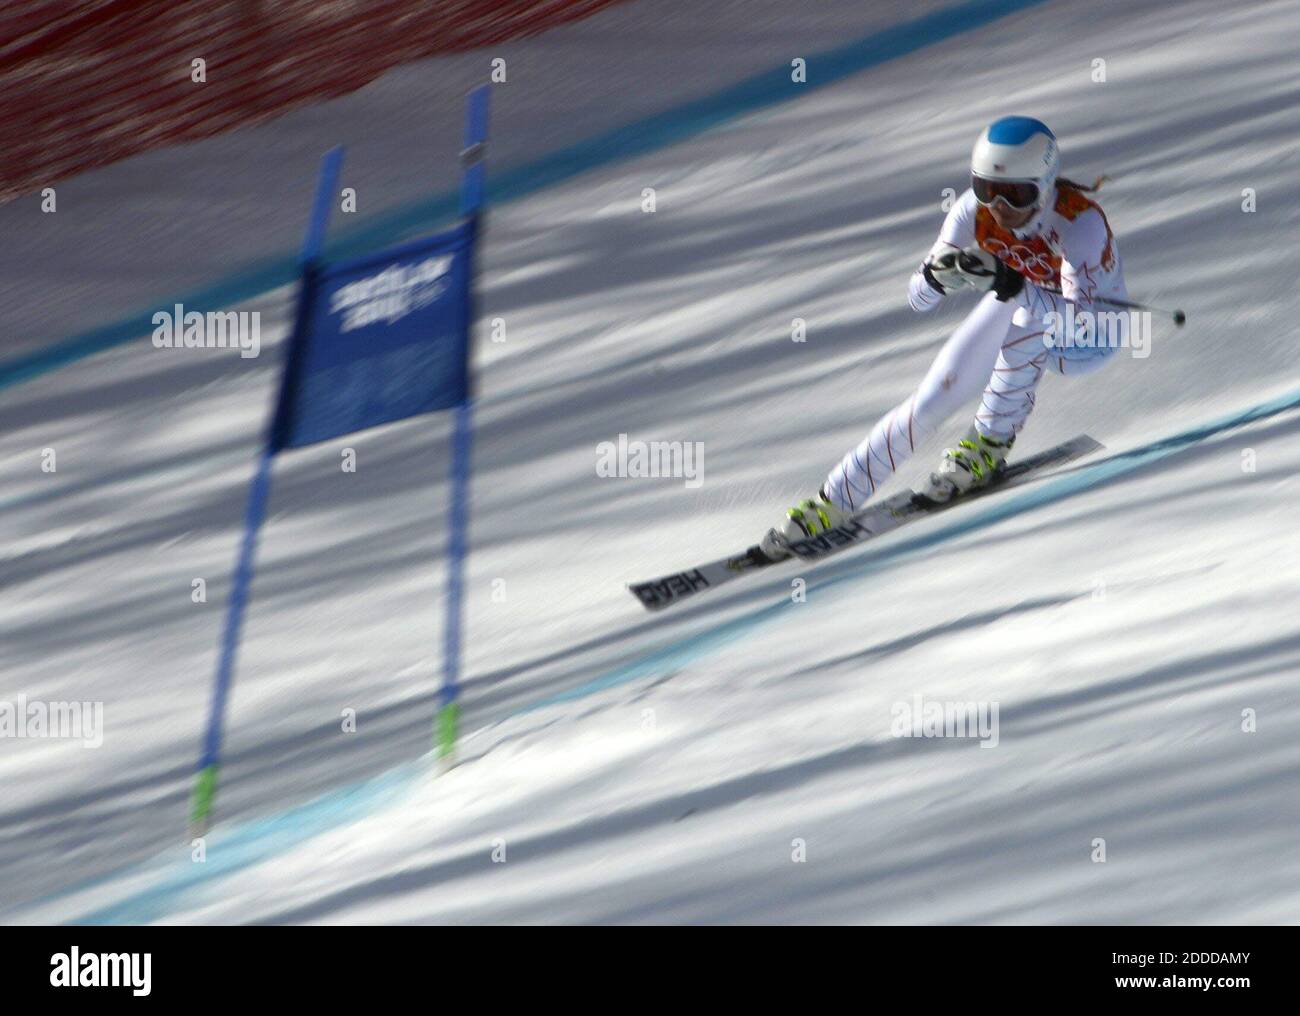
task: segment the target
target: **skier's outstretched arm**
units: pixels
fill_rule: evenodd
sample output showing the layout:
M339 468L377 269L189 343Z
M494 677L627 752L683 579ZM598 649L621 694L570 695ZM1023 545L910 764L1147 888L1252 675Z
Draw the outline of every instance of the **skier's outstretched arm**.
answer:
M944 255L950 255L975 242L975 202L973 193L967 189L949 211L934 245L909 280L908 301L913 311L926 312L933 310L947 293L961 286L961 279L951 275L951 257L948 268L941 267Z

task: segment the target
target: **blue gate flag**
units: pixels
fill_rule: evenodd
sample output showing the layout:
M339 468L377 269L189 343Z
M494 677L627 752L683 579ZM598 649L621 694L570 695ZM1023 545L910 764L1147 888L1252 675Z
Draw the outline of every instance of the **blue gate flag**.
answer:
M306 267L297 320L271 436L272 451L301 447L394 421L463 404L470 396L469 357L471 258L477 222L471 218L441 234L352 260L328 264L312 261Z
M484 152L487 138L488 85L472 90L467 100L461 198L464 221L441 234L347 261L326 263L320 258L333 197L336 193L344 149L336 146L323 158L302 258L302 279L277 402L250 490L241 543L228 601L209 713L192 799L190 825L194 835L202 835L211 821L217 787L225 718L244 613L249 599L257 540L269 499L273 459L280 450L305 446L421 414L450 409L453 415L451 469L452 505L463 506L469 499L473 398L470 333L474 318L474 260L485 188ZM435 722L435 744L441 761L453 761L458 729L463 577L468 550L467 512L450 513L443 682Z

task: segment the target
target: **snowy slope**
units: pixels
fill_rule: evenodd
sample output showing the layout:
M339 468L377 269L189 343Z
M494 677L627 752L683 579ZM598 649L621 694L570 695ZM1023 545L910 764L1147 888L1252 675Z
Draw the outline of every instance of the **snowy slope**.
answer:
M228 765L206 862L191 862L184 809L251 463L276 361L161 354L138 342L8 390L0 407L0 488L10 541L0 564L0 696L105 701L105 745L7 740L0 749L0 917L12 921L414 921L1295 922L1300 911L1300 730L1296 512L1300 392L1288 243L1297 225L1294 37L1300 18L1291 4L1074 5L1055 0L683 142L494 208L485 249L482 317L506 319L506 342L485 341L476 461L462 765L440 776L427 756L439 650L446 425L421 419L286 456L279 466L232 706ZM1020 447L1029 452L1086 430L1110 450L1059 478L947 514L815 569L775 571L662 616L647 616L622 585L749 543L916 381L969 302L922 317L905 308L905 279L941 221L942 188L958 187L977 126L1009 110L1039 114L1058 130L1070 176L1114 176L1103 195L1135 294L1189 311L1180 333L1158 324L1153 352L1078 382L1049 377ZM705 484L596 477L596 445L619 436L704 442ZM892 737L891 710L914 698L999 703L999 743ZM263 333L283 334L290 292L263 297ZM900 476L912 483L938 454L929 447ZM358 449L358 474L338 472L342 445ZM207 578L208 604L190 603L192 578ZM345 708L359 710L358 733L339 732ZM44 447L57 449L58 473L38 469ZM808 321L808 342L790 342L792 318ZM642 188L656 188L658 211L640 212ZM1257 190L1259 212L1240 210L1244 187ZM794 577L807 579L807 602L791 602ZM1100 55L1109 80L1089 79Z

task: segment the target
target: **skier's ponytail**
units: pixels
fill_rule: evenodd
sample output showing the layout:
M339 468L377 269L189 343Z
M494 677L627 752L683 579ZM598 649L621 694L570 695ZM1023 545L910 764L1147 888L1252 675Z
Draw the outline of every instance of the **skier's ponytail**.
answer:
M1087 186L1063 177L1058 177L1057 184L1065 186L1081 192L1090 193L1096 192L1100 190L1103 183L1112 179L1105 175L1101 175L1096 178L1091 186Z

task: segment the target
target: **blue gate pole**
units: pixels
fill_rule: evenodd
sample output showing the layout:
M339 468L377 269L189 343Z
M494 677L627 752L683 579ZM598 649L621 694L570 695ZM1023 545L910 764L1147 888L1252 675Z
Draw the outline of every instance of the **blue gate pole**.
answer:
M463 577L468 540L465 506L468 500L472 441L472 406L467 402L454 408L452 444L450 532L448 546L447 611L444 633L444 676L435 728L437 752L440 758L447 759L454 755L459 725L459 695L461 640L461 627L463 619Z
M453 760L459 730L461 649L462 642L464 569L468 550L467 506L469 502L472 452L474 384L472 338L476 315L474 293L476 275L474 257L479 239L479 221L484 194L485 152L487 136L489 86L483 84L467 96L464 141L462 153L461 213L471 219L470 266L465 316L468 389L464 401L453 409L450 530L448 545L447 613L444 631L444 676L435 723L435 748L440 759Z
M202 835L210 824L217 786L225 715L233 678L234 666L253 573L256 546L270 492L273 459L275 454L274 429L286 396L290 362L306 323L303 313L307 287L304 283L299 294L299 311L295 318L295 333L290 336L277 404L257 464L245 512L243 533L229 598L208 720L193 790L189 825L192 836ZM321 252L344 152L341 146L330 150L323 158L302 258L304 273Z

